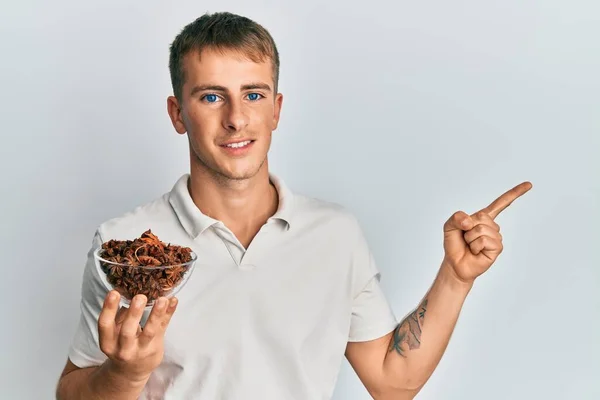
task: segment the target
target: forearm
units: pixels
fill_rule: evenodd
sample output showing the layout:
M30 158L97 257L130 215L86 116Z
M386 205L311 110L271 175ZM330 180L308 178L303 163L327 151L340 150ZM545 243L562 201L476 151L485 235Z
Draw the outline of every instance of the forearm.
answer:
M70 372L61 378L58 386L57 395L57 400L134 400L138 398L148 380L132 381L119 374L111 367L110 360L98 367L78 369Z
M401 390L417 391L426 383L441 359L447 346L455 326L465 299L472 286L457 279L448 265L443 263L432 286L417 308L402 321L393 333L384 362L384 376L390 387L395 387Z

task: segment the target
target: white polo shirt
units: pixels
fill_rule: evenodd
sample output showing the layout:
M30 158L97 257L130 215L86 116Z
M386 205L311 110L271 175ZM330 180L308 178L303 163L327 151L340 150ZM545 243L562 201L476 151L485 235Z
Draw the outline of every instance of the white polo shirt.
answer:
M201 213L193 202L187 187L189 174L179 179L169 193L120 217L108 221L99 226L84 270L80 321L69 351L69 359L80 368L99 365L107 359L98 346L97 320L107 291L101 282L93 262L93 250L109 239L134 239L150 228L162 241L189 247L199 255L195 269L187 283L178 294L179 304L165 335L165 351L163 363L154 371L140 399L148 400L302 399L307 400L331 398L348 341L366 341L381 337L395 329L397 321L379 285L379 273L357 220L347 211L338 205L294 194L274 174L270 177L279 194L279 208L245 249L224 224Z

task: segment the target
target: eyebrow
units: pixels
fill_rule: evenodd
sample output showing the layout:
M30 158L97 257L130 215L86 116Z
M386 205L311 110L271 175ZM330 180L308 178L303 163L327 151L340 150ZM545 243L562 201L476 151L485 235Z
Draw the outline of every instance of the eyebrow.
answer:
M209 91L226 92L229 90L225 87L220 85L205 84L207 85L197 85L192 88L190 95L193 96L197 93L203 91ZM271 88L268 84L261 82L255 82L243 85L239 88L243 91L248 90L262 89L270 92Z

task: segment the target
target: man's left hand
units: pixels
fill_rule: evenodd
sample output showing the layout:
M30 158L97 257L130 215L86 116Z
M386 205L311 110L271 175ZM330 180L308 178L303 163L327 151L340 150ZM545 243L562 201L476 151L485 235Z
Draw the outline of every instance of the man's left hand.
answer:
M499 225L493 220L515 200L530 190L533 185L529 182L523 182L499 197L487 207L471 215L461 211L455 213L444 225L444 248L445 252L444 261L453 271L457 278L462 281L470 284L479 276L488 270L503 250L502 239Z

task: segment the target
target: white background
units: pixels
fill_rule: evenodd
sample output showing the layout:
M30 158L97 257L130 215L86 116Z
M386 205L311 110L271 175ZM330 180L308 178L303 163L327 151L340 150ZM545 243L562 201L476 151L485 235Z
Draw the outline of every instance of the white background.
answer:
M442 223L457 209L473 213L519 182L530 179L535 188L498 217L506 249L492 269L477 282L466 303L447 352L418 399L600 399L600 341L599 174L600 8L595 0L493 1L462 0L449 2L369 1L351 5L346 1L250 1L94 1L57 0L52 2L5 1L0 12L0 112L2 191L0 245L2 255L0 397L8 399L51 399L78 317L81 273L96 225L164 193L188 167L187 141L175 133L166 114L166 98L171 92L168 70L168 46L183 26L205 12L227 10L251 17L271 31L281 52L281 90L285 97L281 126L275 133L270 165L294 190L346 205L360 218L383 275L383 286L399 318L415 307L433 280L442 257ZM345 361L333 396L337 400L353 400L370 398Z

